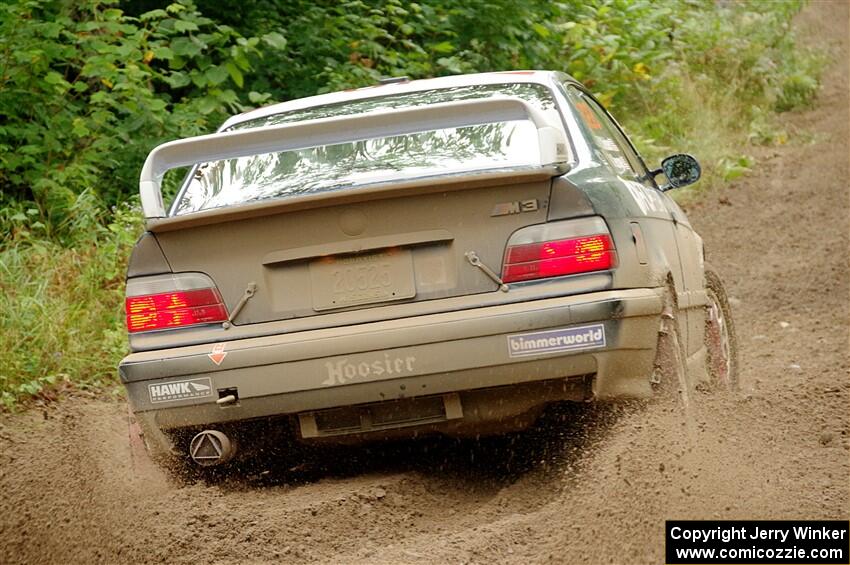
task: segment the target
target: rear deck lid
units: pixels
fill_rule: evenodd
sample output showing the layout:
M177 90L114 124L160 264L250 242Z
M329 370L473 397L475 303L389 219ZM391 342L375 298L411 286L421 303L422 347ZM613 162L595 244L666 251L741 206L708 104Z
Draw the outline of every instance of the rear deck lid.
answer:
M363 200L334 203L334 199L325 200L321 206L290 209L279 206L271 210L259 209L253 217L201 222L175 229L163 222L155 234L174 272L202 272L212 277L231 311L251 282L258 288L235 321L236 325L295 318L403 302L423 301L498 290L498 285L481 269L471 265L468 254L473 253L496 273L500 270L506 243L513 232L525 226L545 222L552 170L532 173L518 171L484 179L426 184L402 190L362 194Z

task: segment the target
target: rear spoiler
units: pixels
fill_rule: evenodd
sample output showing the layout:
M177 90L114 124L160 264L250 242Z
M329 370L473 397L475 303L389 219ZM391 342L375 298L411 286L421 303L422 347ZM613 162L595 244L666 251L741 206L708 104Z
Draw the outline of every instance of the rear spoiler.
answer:
M287 151L442 129L518 120L530 120L538 129L540 167L568 162L568 143L560 124L551 124L539 109L518 98L499 97L488 99L449 102L418 107L392 110L379 113L325 118L281 125L218 133L172 141L156 147L147 157L140 176L140 192L143 211L146 219L165 218L166 214L161 193L161 181L168 170L200 163L267 153Z

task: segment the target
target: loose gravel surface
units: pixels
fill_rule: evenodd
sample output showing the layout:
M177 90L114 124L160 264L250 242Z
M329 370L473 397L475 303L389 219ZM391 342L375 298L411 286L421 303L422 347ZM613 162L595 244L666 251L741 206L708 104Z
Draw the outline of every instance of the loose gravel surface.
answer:
M523 435L476 444L433 441L339 450L291 469L278 460L273 469L252 469L214 481L170 481L132 458L127 439L126 405L119 401L75 398L44 409L0 418L0 563L269 563L273 562L482 563L663 563L664 519L847 519L850 515L850 406L848 237L850 106L848 99L848 3L813 2L796 22L833 55L816 108L786 115L791 144L760 150L755 173L688 206L689 216L705 238L708 257L726 279L741 343L741 392L697 394L689 421L678 407L662 402L614 406L581 406L549 411L540 426Z

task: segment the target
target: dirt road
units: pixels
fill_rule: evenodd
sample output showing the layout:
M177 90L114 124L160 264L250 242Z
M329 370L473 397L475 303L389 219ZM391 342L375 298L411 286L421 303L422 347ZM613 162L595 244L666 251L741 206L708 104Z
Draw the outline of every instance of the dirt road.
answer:
M848 234L850 107L848 100L848 3L813 3L797 22L834 53L816 109L786 116L793 143L760 151L758 172L690 206L689 213L706 240L709 259L725 276L735 310L742 356L742 393L699 397L695 409L696 435L687 435L681 413L662 403L622 407L584 407L548 414L546 425L508 445L504 441L473 447L443 441L387 446L367 452L341 451L331 461L316 459L302 469L269 472L260 468L215 484L172 485L155 474L135 474L127 444L126 408L120 401L78 399L48 409L0 419L0 563L83 563L160 562L164 563L371 562L527 563L531 562L662 563L664 519L673 518L848 518L850 508L850 407Z

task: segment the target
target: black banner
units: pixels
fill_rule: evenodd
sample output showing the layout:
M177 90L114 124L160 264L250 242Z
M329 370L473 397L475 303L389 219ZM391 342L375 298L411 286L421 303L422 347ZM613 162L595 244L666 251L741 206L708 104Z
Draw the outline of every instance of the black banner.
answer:
M666 522L666 561L667 565L730 564L746 565L751 564L800 564L825 565L850 563L850 522L842 521L711 521L684 520Z

